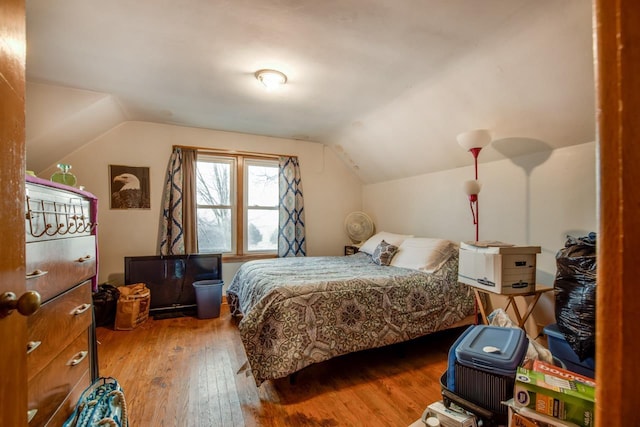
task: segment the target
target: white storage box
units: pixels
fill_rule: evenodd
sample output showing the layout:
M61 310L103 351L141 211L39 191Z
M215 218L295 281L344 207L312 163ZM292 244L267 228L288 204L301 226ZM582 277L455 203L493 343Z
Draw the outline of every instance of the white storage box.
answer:
M461 242L459 253L459 281L481 289L499 294L515 294L533 292L535 288L536 276L536 254L541 252L541 246L518 246L497 242L486 243L480 242L473 242L469 243Z

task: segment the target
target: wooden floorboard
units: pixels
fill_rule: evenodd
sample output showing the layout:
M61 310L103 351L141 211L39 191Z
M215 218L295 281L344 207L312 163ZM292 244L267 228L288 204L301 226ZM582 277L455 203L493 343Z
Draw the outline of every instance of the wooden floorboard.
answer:
M97 329L100 375L116 377L123 387L128 405L130 426L192 426L196 427L239 426L407 426L420 417L426 405L440 399L440 377L445 370L448 349L463 329L442 332L401 344L350 354L308 367L299 372L293 385L286 379L267 381L257 388L246 364L246 358L237 327L237 320L231 317L227 305L223 304L219 319L201 319L186 317L158 320L150 319L133 331L115 331L104 326Z

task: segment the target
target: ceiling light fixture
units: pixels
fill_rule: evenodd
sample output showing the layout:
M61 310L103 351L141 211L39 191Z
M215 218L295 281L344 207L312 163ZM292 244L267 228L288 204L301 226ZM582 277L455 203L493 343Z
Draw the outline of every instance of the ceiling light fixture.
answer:
M283 73L279 71L271 69L262 69L255 72L255 76L257 80L261 82L268 90L274 89L286 83L287 81L287 76Z

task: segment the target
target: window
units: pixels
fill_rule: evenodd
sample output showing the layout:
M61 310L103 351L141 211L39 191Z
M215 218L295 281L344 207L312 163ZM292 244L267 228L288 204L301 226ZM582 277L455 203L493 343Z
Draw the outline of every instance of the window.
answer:
M246 237L245 252L277 252L279 209L278 165L276 161L248 160L244 163L246 167L245 187L246 231Z
M230 255L275 254L277 252L279 207L278 168L278 160L267 160L238 155L218 156L199 154L196 169L198 248L199 252L218 252Z
M196 171L196 188L198 243L198 252L215 252L226 253L235 252L235 246L234 219L236 215L235 203L236 199L235 190L237 162L234 158L202 158L198 156Z

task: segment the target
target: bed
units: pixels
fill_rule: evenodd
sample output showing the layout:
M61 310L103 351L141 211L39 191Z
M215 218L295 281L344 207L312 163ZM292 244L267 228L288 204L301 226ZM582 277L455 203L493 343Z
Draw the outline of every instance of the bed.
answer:
M377 265L372 254L362 251L351 256L283 258L250 261L240 267L226 292L232 315L241 317L238 327L252 373L258 386L264 381L285 377L310 365L344 354L406 341L441 330L472 322L474 310L474 294L467 285L458 282L458 250L455 244L446 240L446 247L438 252L439 260L429 268L414 268L419 264L424 267L425 262L409 263L410 268L394 265ZM411 250L399 251L397 256L399 260L411 261Z

